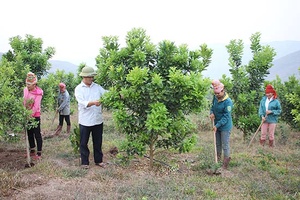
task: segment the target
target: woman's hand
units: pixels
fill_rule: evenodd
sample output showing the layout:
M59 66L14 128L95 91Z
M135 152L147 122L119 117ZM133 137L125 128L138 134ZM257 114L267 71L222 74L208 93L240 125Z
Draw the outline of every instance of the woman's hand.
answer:
M271 110L267 110L266 113L267 115L272 113L272 111Z

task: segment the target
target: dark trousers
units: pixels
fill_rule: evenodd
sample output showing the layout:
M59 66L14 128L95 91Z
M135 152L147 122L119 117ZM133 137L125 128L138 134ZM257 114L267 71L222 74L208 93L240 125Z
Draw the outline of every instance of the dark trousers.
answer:
M70 119L70 115L59 115L59 125L62 126L63 126L63 120L65 119L66 122L69 127L71 124Z
M27 131L28 135L29 145L31 150L33 150L36 146L37 144L37 152L41 154L43 142L41 134L40 121L40 117L36 117L35 116L34 121L38 122L37 126L35 127L29 127ZM30 124L28 125L30 126Z
M103 123L99 125L89 126L84 126L80 124L79 123L80 133L80 144L81 164L84 165L89 165L89 156L90 152L88 147L88 143L90 135L91 132L92 134L93 148L94 156L94 160L95 164L103 162L102 144L103 124Z

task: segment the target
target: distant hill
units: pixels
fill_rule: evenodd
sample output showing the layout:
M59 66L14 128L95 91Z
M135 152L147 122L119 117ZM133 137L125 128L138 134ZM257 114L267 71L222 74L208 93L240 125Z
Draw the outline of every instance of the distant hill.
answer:
M298 78L300 79L300 71L298 70L300 67L300 50L293 53L287 55L278 59L273 61L273 65L275 65L269 70L270 74L267 76L267 80L273 80L277 77L275 76L278 75L282 81L288 81L288 77L294 75Z
M204 76L214 79L218 79L222 77L223 74L230 76L229 69L228 61L229 55L225 46L227 45L223 44L208 44L208 47L213 49L212 61L207 70L203 72ZM275 49L276 55L274 59L273 64L277 60L283 57L300 50L300 41L277 41L273 42L267 43L262 43L263 46L268 45L273 48ZM250 45L244 45L244 51L242 59L242 64L245 65L252 59L252 54L250 49Z
M63 70L67 73L71 73L70 72L74 74L75 75L77 74L78 66L72 63L66 61L54 60L49 60L49 61L51 64L51 68L48 72L50 73L54 73L58 70Z
M67 73L69 73L70 72L75 74L76 76L77 72L78 66L70 62L57 60L49 60L50 64L51 62L51 66L50 70L47 71L50 73L55 73L57 69L58 70L63 70ZM5 53L0 52L0 61L2 57L2 55Z

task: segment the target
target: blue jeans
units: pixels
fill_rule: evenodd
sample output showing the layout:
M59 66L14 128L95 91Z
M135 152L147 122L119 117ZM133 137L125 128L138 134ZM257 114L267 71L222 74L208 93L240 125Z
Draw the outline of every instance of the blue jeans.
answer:
M221 131L217 130L216 133L216 142L217 150L217 154L220 155L222 154L222 150L223 148L224 157L230 157L230 131Z
M80 133L80 144L81 164L84 165L89 165L89 156L90 152L88 147L88 143L90 135L91 132L92 134L93 148L94 156L94 160L95 164L103 162L102 144L103 124L103 123L99 125L89 126L84 126L80 124L79 123Z

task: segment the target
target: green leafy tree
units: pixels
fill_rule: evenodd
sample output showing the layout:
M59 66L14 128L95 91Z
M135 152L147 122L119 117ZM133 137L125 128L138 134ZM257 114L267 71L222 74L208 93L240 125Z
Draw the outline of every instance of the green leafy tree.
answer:
M288 124L293 128L299 130L300 126L299 117L299 107L300 85L300 80L295 77L294 75L289 77L288 81L282 82L280 78L277 75L276 79L270 82L276 89L281 104L282 110L281 117L280 119L284 121Z
M242 40L232 40L226 47L229 54L229 60L230 72L232 76L232 83L231 81L232 88L228 90L234 102L233 121L235 126L243 131L245 139L252 133L256 130L260 123L260 120L258 116L258 108L260 100L263 95L265 77L269 74L268 70L272 67L272 62L276 54L273 48L269 46L261 46L260 41L261 33L255 33L250 37L251 43L250 48L254 57L249 61L248 65L242 65L242 60L243 50L244 46Z
M96 59L98 70L97 82L111 90L101 100L105 106L114 109L114 118L119 129L126 134L126 140L124 145L129 156L136 154L141 155L148 151L150 155L150 167L153 167L153 160L156 150L160 148L173 148L182 152L189 151L195 142L195 130L193 125L187 117L188 114L201 111L203 107L208 103L205 97L210 85L210 80L203 78L201 72L206 69L211 61L212 50L208 48L205 44L195 51L189 51L186 45L181 45L177 47L173 42L167 41L162 41L156 46L150 42L150 38L146 35L145 30L138 28L134 28L127 34L125 47L120 48L117 37L103 37L103 47Z
M10 38L10 45L12 49L7 52L8 53L3 54L3 58L4 58L9 62L16 62L15 68L16 66L15 72L21 77L27 77L22 74L18 71L22 72L21 68L22 69L27 65L29 66L29 70L35 73L39 80L43 76L47 74L47 70L49 70L51 65L48 61L55 53L55 49L52 47L48 47L43 50L43 42L41 38L36 38L31 35L26 35L24 40L19 36L17 36Z
M0 83L0 114L1 118L0 125L0 140L4 140L9 139L9 135L15 136L19 133L23 131L26 124L27 124L28 116L31 114L27 111L23 105L23 100L22 96L15 95L19 92L20 88L16 87L14 84L17 78L14 68L15 68L14 63L7 62L6 58L0 61L0 78L1 76ZM26 71L26 65L25 68Z
M1 106L0 110L1 116L0 136L4 138L10 133L18 133L24 131L24 127L26 127L30 113L23 107L23 89L25 86L25 82L26 74L30 71L34 72L40 78L45 74L50 65L47 60L51 58L55 51L53 47L48 47L43 51L42 47L43 41L39 38L37 39L30 35L26 35L24 40L19 36L10 38L10 43L12 50L10 50L2 56L0 63L1 72L0 73L0 87L1 97L0 102Z
M300 127L300 100L299 102L300 96L300 86L299 81L295 88L295 90L291 93L286 95L286 97L288 100L294 107L291 111L291 113L293 116L294 117L293 120L296 124L295 127L297 127L299 131Z

